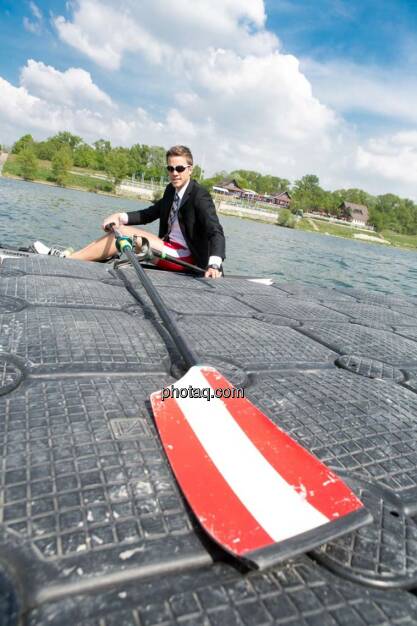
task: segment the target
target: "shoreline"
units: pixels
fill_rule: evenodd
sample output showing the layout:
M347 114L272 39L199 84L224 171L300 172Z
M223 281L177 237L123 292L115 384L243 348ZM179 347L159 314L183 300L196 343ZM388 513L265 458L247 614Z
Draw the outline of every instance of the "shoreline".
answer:
M352 229L353 236L349 237L334 233L326 232L322 232L315 224L311 224L313 230L302 228L296 226L295 230L336 237L343 239L348 239L369 245L373 245L390 247L417 252L417 237L415 245L390 241L381 234L378 239L374 236L360 236L360 229ZM38 184L100 195L116 198L125 198L143 201L150 202L149 195L147 197L138 193L117 193L98 190L91 190L84 187L73 185L62 186L50 181L42 180L26 180L21 177L8 173L0 173L1 177L19 181ZM224 201L216 202L216 209L220 214L247 220L256 221L278 227L281 227L276 221L276 217L271 214L271 218L264 215L262 211L254 210L249 211L246 207L234 205L229 207L223 207ZM312 218L308 218L308 221L313 222Z

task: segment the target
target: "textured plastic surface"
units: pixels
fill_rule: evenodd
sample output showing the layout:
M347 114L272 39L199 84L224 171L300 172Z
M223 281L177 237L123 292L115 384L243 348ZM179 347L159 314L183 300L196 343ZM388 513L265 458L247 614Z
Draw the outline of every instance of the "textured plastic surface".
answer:
M17 592L16 582L4 568L0 567L0 622L2 626L19 626L20 622L20 616L22 612L22 606L21 601Z
M336 364L341 367L357 374L371 378L384 379L400 382L404 379L404 375L400 369L379 361L355 355L346 355L336 359Z
M127 305L136 304L134 299L121 284L118 286L110 285L97 281L82 279L77 279L69 277L65 280L57 276L31 276L5 277L0 281L0 301L5 296L23 299L31 304L49 306L69 306L77 308L84 307L106 309L120 309Z
M0 529L0 561L10 568L0 580L0 623L13 626L20 611L31 626L70 623L86 626L179 624L196 625L291 624L369 626L416 624L415 580L415 523L411 515L417 515L417 300L355 290L326 290L287 284L269 287L230 278L218 283L153 271L149 271L199 355L233 380L276 423L326 464L344 472L358 485L375 517L375 524L320 548L321 566L306 557L272 569L268 574L246 574L226 565L212 565L225 557L204 537L180 493L161 446L150 411L149 395L181 375L181 360L130 269L35 256L4 260L0 265ZM378 373L382 380L358 375L334 364L337 359L361 359L360 372ZM372 309L351 309L348 315L344 306L357 302ZM393 591L374 589L380 585L399 587Z
M314 556L322 563L334 571L352 580L378 587L408 587L413 588L417 586L417 525L413 519L406 516L393 496L373 484L369 484L350 478L349 483L373 517L373 523L343 537L330 541L314 552Z
M245 297L245 302L250 305L256 310L262 313L277 314L275 315L286 316L293 319L307 321L314 320L347 321L347 316L342 313L336 312L329 308L313 302L304 302L299 299L291 298L287 296L282 296L275 291L275 295L272 289L267 295L261 296L249 294Z
M410 626L416 624L417 601L411 594L400 591L391 592L369 589L336 577L306 558L301 558L295 562L281 566L267 573L240 574L225 566L215 566L208 570L198 570L190 574L179 574L155 581L145 581L140 584L131 584L100 592L91 597L81 595L40 608L32 613L28 626L61 626L63 614L68 617L68 623L76 623L80 626L161 626L291 626L338 626L347 624L351 626Z
M38 373L90 371L94 372L107 371L135 372L146 371L161 371L168 368L169 362L166 346L158 333L150 322L121 311L92 309L72 307L65 308L40 306L26 308L16 313L0 315L0 350L21 358L25 363L29 371Z
M326 303L335 302L354 302L353 298L347 294L343 293L339 290L326 288L323 287L311 286L295 283L279 283L274 286L280 290L288 294L295 296L300 299Z
M368 328L358 324L340 324L329 326L321 322L313 327L306 324L304 332L309 336L319 342L342 354L353 354L378 360L397 367L412 366L417 366L417 343L383 329L379 330Z
M23 258L7 258L3 260L0 266L0 275L5 275L12 270L17 271L22 275L54 276L69 277L73 277L78 279L101 280L107 279L112 276L111 266L99 263L89 263L88 265L82 261L72 260L64 261L56 257L51 257L34 254Z
M203 362L211 361L211 356L218 356L233 361L240 366L250 370L257 369L296 367L325 367L332 363L337 356L335 352L305 337L292 328L285 325L281 327L255 319L239 318L241 319L208 317L203 322L196 317L187 316L186 320L180 317L179 326L188 334Z
M359 303L348 303L330 302L327 306L336 311L341 312L351 318L353 323L360 324L374 328L379 328L390 327L401 324L408 325L416 324L417 319L403 312L395 311L380 305ZM412 310L408 309L409 313Z

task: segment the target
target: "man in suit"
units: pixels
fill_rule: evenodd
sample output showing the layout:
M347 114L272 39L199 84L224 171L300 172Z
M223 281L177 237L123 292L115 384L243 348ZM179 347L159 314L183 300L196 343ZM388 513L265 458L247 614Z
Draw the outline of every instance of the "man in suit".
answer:
M222 274L222 263L225 257L225 241L223 229L218 219L213 201L209 193L191 177L193 166L193 158L190 150L184 146L175 146L166 151L167 169L170 181L161 199L147 209L124 213L115 213L105 218L102 225L104 231L109 223L115 223L117 228L124 234L136 237L136 247L140 249L143 237L148 239L151 247L159 251L184 260L206 269L205 276L209 278L219 278ZM109 233L78 251L68 255L68 258L91 261L97 261L105 259L116 254L114 235ZM142 229L133 226L148 223L160 219L158 237ZM179 271L184 269L179 265L158 259L157 264L163 268Z

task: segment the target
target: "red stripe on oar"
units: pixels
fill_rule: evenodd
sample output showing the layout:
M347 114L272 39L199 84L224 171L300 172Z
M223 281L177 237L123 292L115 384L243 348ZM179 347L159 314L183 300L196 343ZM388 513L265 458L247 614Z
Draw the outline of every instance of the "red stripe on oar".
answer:
M328 469L315 457L307 451L277 426L248 400L229 397L221 400L231 415L263 456L288 484L293 486L295 490L302 494L311 505L331 521L364 507L361 502L344 482ZM234 389L233 385L217 371L207 368L200 369L212 389Z
M259 524L235 494L205 451L187 421L175 400L171 398L162 401L160 391L151 395L152 407L159 433L169 460L179 483L192 509L206 531L216 540L232 552L242 556L246 552L272 545L274 541Z

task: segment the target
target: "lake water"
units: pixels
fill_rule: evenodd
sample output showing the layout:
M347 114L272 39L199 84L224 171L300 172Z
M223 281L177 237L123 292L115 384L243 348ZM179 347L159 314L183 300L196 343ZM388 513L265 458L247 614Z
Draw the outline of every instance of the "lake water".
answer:
M268 276L281 282L286 281L329 287L353 287L382 292L407 295L417 295L417 253L313 233L309 233L227 216L220 216L227 239L227 257L225 268L227 273ZM139 201L105 196L3 178L0 177L0 243L11 245L27 245L38 238L49 244L70 245L75 248L81 247L101 234L100 223L105 216L116 211L132 211L150 204ZM148 226L150 231L157 232L157 223Z

